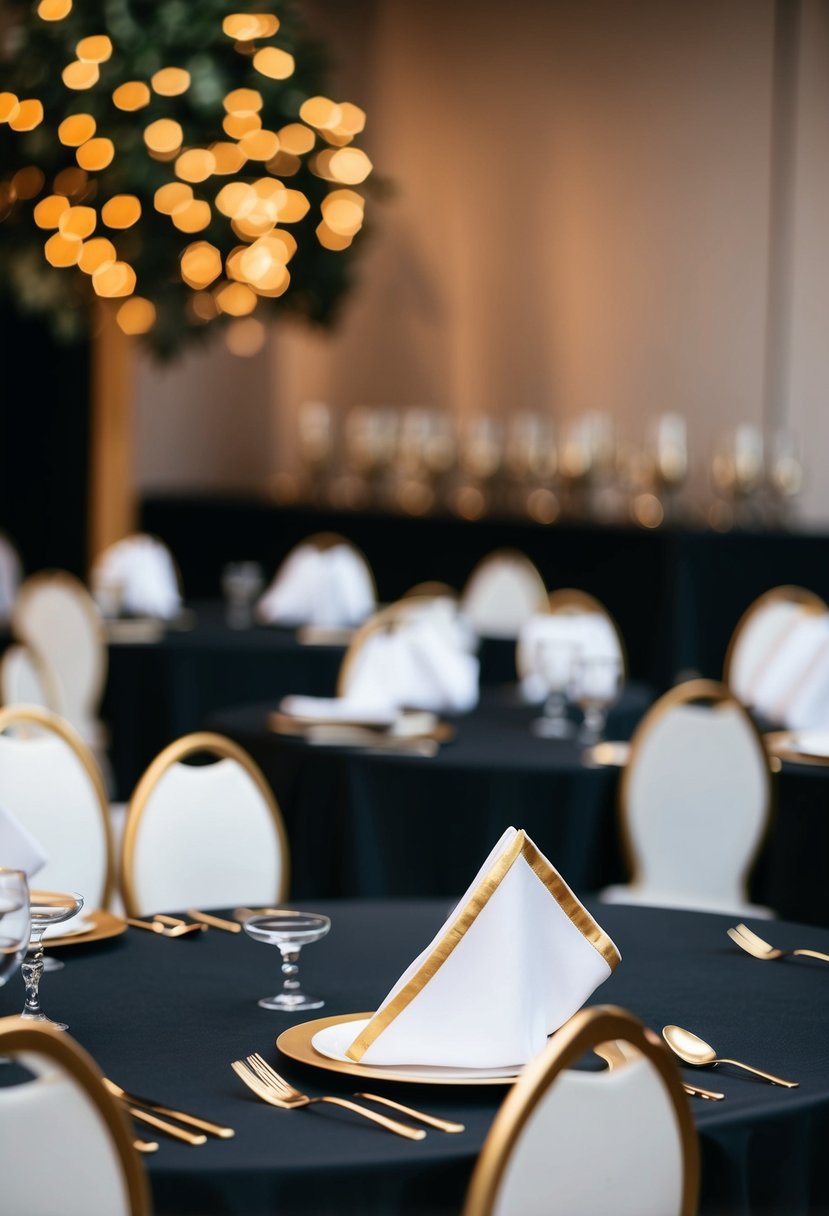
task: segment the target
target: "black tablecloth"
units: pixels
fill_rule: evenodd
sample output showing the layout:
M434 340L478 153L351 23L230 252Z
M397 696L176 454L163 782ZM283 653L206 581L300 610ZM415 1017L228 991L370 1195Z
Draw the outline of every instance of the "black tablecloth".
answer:
M237 1137L192 1148L159 1137L159 1153L145 1159L159 1216L456 1216L477 1154L505 1090L372 1083L372 1088L467 1124L465 1134L451 1136L432 1131L419 1144L402 1140L332 1107L282 1112L259 1103L228 1067L231 1061L258 1050L297 1084L315 1093L347 1093L362 1086L276 1056L275 1037L297 1019L259 1009L256 998L278 989L278 953L246 938L214 931L175 942L132 928L124 936L96 946L65 948L66 969L44 977L42 997L46 1010L69 1021L71 1034L92 1053L106 1074L129 1089L234 1126ZM824 1152L829 1134L829 1054L825 1048L829 966L806 961L763 963L744 955L726 938L727 918L691 913L590 905L621 950L622 963L592 1000L627 1007L654 1029L672 1021L694 1030L724 1052L801 1082L799 1090L778 1089L728 1070L686 1072L686 1078L726 1093L722 1103L691 1102L702 1145L702 1216L808 1216L829 1212L829 1181ZM372 1009L441 924L448 911L445 901L322 903L314 907L332 917L331 933L302 953L301 970L307 988L326 997L325 1016ZM753 925L782 944L829 950L829 932L787 925ZM0 1015L15 1013L22 1003L22 984L16 979L0 991Z

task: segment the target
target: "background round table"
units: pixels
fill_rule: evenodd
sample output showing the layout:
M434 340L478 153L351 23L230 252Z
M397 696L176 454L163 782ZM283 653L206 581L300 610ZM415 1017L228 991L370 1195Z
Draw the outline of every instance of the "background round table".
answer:
M366 1083L294 1063L276 1053L275 1038L298 1019L374 1009L412 958L427 944L449 912L445 901L321 902L313 908L332 917L329 936L302 952L301 970L308 989L326 997L325 1009L294 1017L266 1012L255 1001L278 987L278 951L217 930L174 941L134 928L108 942L64 949L65 970L45 976L42 993L45 1010L68 1021L71 1034L95 1057L105 1074L129 1090L235 1127L236 1137L191 1148L159 1136L159 1152L146 1158L157 1216L433 1216L457 1216L477 1154L505 1091L503 1087L420 1086L373 1082L371 1088L467 1125L460 1136L430 1132L422 1142L407 1142L332 1106L283 1112L260 1103L231 1072L230 1062L258 1050L294 1083L313 1093L350 1093ZM777 1088L730 1070L685 1070L686 1079L727 1094L723 1103L690 1100L702 1147L702 1216L814 1215L829 1212L829 1184L824 1149L829 1133L829 1061L825 1034L829 965L803 960L764 964L743 953L725 936L729 918L705 914L590 904L592 912L621 949L622 963L590 1002L620 1004L657 1030L670 1021L696 1031L722 1051L802 1083L795 1091ZM829 951L829 931L775 923L774 941ZM16 979L0 991L0 1015L16 1013L22 1005L23 985ZM0 1070L0 1084L12 1083L15 1069ZM755 929L772 936L772 928L753 921Z

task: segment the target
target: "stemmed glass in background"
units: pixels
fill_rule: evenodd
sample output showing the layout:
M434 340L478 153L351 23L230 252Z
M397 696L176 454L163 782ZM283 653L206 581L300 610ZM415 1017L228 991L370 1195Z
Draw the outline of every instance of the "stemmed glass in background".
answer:
M324 937L330 929L330 919L323 915L285 909L249 918L244 923L244 929L254 940L277 946L282 956L283 989L277 995L260 999L257 1003L263 1008L285 1012L292 1012L322 1007L325 1001L302 992L298 978L298 961L301 948Z
M25 872L18 870L0 868L0 987L5 985L21 963L30 939L29 891Z
M44 954L42 940L44 931L52 925L62 923L78 913L84 905L84 898L76 893L57 893L32 891L30 897L31 933L28 951L21 968L26 989L26 998L22 1014L26 1019L46 1022L56 1029L68 1029L67 1025L50 1019L40 1010L39 989L43 968Z
M245 629L250 627L253 622L253 604L265 584L262 568L257 562L249 561L231 562L224 566L221 577L222 588L226 603L226 616L228 627L235 629Z
M609 708L618 697L622 678L622 664L618 656L602 656L593 655L580 657L573 665L572 698L584 712L584 720L579 733L579 742L589 746L596 744L602 737Z
M572 642L559 639L540 637L536 645L535 668L547 691L542 715L534 720L532 726L533 733L541 737L554 738L566 738L574 733L574 725L567 716L568 694L571 688L574 667L581 653L581 648Z

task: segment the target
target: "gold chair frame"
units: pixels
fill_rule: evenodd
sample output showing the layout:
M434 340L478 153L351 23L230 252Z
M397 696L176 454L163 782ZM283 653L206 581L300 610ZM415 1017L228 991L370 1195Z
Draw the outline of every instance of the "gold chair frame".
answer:
M290 873L290 852L284 821L275 797L260 768L246 751L230 739L212 732L195 732L172 742L157 755L142 775L129 802L120 863L120 881L122 897L127 914L132 917L140 915L133 876L135 847L144 810L156 786L167 770L177 763L197 754L209 754L219 759L231 759L237 762L254 782L263 797L271 816L278 841L283 864L276 899L279 904L287 898Z
M760 595L744 611L733 630L729 640L724 661L722 680L730 689L733 662L740 636L756 614L772 604L779 602L784 602L801 605L807 614L816 614L829 613L829 606L820 596L808 589L794 584L784 584L773 588Z
M610 1040L621 1040L631 1044L655 1066L668 1092L679 1126L683 1160L683 1190L681 1216L693 1216L696 1210L699 1190L699 1147L695 1127L678 1069L668 1049L659 1038L624 1009L614 1006L595 1006L581 1011L568 1020L550 1039L546 1048L526 1066L504 1101L485 1141L471 1178L462 1216L493 1216L497 1192L520 1134L535 1108L559 1075L595 1046Z
M151 1216L150 1191L144 1169L133 1143L133 1133L126 1113L104 1087L103 1075L92 1057L71 1037L44 1024L34 1023L15 1016L0 1020L0 1055L34 1054L49 1059L71 1077L85 1093L106 1125L122 1165L132 1216Z
M27 724L34 725L59 737L71 748L83 766L92 783L100 809L105 836L107 860L102 906L109 907L115 888L115 847L108 800L103 778L91 750L74 728L56 713L35 706L13 705L0 709L0 735L15 726Z

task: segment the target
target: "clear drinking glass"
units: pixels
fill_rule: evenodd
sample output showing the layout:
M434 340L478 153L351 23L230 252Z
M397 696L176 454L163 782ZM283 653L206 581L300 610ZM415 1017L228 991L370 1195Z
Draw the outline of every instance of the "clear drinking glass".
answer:
M325 1000L303 993L298 978L298 961L301 948L320 939L327 934L330 928L330 919L324 915L288 910L280 910L274 913L255 916L244 921L244 929L254 940L277 946L282 956L283 989L277 995L260 999L257 1003L263 1008L286 1012L292 1012L318 1008L324 1006Z
M30 897L31 933L28 951L21 968L26 989L26 998L22 1014L22 1018L46 1022L56 1029L64 1030L68 1028L66 1024L54 1021L41 1011L39 996L39 989L43 968L44 955L42 937L46 928L65 921L79 912L85 903L83 897L77 893L60 893L32 891Z
M262 567L255 561L241 561L227 564L222 571L222 588L226 603L226 616L228 627L236 629L247 629L253 624L253 603L264 587L264 577Z
M618 698L622 677L622 663L618 656L593 656L580 657L574 665L572 685L572 697L584 712L584 720L579 733L579 742L592 746L601 739L610 705Z
M548 692L541 717L534 720L532 729L537 736L551 738L566 738L574 733L574 725L567 716L568 696L571 687L574 665L579 659L581 648L573 643L562 640L542 637L538 639L535 657L535 667Z
M0 868L0 988L6 984L23 960L30 937L29 890L25 873L19 870Z

